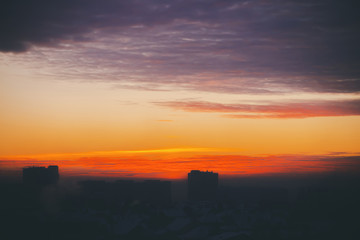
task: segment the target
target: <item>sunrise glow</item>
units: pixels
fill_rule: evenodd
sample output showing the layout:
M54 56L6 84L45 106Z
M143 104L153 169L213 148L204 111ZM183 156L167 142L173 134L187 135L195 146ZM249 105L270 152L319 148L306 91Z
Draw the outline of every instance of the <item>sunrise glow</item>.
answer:
M225 176L334 172L358 169L360 148L360 97L358 45L359 34L355 25L347 25L346 21L333 24L333 11L316 5L291 2L287 4L258 1L213 1L195 4L190 1L174 1L168 4L151 1L112 1L99 7L93 1L87 5L65 4L52 8L45 4L46 13L32 6L33 14L23 16L20 24L14 13L4 17L10 25L1 32L7 35L0 40L0 165L2 169L19 169L28 165L58 164L64 175L76 175L180 179L191 169L214 170Z

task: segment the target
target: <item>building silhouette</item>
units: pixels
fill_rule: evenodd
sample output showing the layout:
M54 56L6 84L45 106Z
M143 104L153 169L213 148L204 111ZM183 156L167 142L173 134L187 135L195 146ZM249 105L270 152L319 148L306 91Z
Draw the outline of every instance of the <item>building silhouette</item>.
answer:
M170 203L171 201L171 183L170 181L150 180L146 180L144 181L139 183L138 186L139 199L153 204L158 204L156 203L163 204Z
M57 184L59 177L58 166L54 165L50 165L46 168L47 167L29 167L23 168L23 183L28 186L36 186L40 187L53 184Z
M114 182L110 182L95 180L87 180L80 182L84 196L89 199L92 199L96 201L100 201L111 202L117 202L132 201L136 200L144 203L159 204L159 205L171 203L171 181L147 180L138 182L130 180L118 180Z
M191 201L212 201L216 199L218 183L218 173L211 172L205 171L207 172L203 172L199 170L192 170L188 175L188 199Z

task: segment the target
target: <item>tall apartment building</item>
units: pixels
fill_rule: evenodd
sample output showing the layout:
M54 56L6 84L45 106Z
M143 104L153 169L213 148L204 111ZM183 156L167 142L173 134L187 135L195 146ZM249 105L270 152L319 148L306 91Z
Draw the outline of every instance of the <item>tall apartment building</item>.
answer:
M191 201L212 201L216 199L218 183L218 173L210 172L209 171L203 172L199 170L192 170L188 175L188 199Z
M58 182L59 178L58 166L54 165L51 165L46 168L47 167L29 167L23 168L23 183L30 186L43 186L52 184L56 184Z

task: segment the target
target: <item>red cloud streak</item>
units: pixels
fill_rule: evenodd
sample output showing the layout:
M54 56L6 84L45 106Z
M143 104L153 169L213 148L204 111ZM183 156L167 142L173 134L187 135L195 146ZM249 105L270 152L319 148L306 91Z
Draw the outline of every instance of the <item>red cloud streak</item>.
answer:
M225 104L202 101L181 101L161 102L155 103L159 105L191 112L208 112L229 113L233 113L224 115L225 117L240 118L298 118L319 117L342 116L351 116L360 115L360 100L348 100L344 101L330 101L298 102L295 103L291 102L262 105L256 104Z
M188 171L195 169L216 171L223 177L230 176L282 175L285 174L308 174L334 172L354 172L358 173L360 169L360 156L343 157L330 155L326 156L291 155L285 156L270 156L258 157L238 155L220 155L213 156L207 155L184 158L179 158L152 160L145 158L124 158L118 157L112 158L96 157L80 158L76 160L64 160L38 161L33 159L13 160L0 160L0 165L3 175L7 169L10 173L16 171L21 175L21 168L28 166L44 166L54 164L59 165L62 176L78 176L111 177L145 178L180 179L185 178Z

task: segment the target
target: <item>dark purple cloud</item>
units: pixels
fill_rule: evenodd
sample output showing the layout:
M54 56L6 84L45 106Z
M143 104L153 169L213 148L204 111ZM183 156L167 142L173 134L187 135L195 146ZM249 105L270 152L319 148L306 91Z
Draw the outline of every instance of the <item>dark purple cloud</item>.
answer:
M0 9L0 52L26 52L34 46L50 46L57 47L65 41L69 43L100 43L104 38L116 40L116 36L128 37L144 45L136 47L136 53L130 51L120 53L114 48L95 50L89 49L85 51L88 58L97 58L95 65L107 67L119 59L133 59L131 64L123 66L149 76L147 81L157 84L189 84L185 87L198 90L228 92L280 92L284 87L304 91L329 92L360 92L360 30L359 3L355 1L340 1L328 0L302 1L280 0L269 1L257 0L252 1L222 0L177 0L171 1L149 0L111 0L107 1L95 0L67 0L57 1L35 0L4 0ZM186 76L195 76L206 73L215 77L203 79L192 78L190 83ZM209 85L208 81L215 81L219 84ZM120 71L112 73L122 78Z
M265 105L253 104L226 104L198 101L179 101L163 102L155 103L158 105L191 112L204 112L227 113L231 113L223 116L234 118L299 118L345 116L356 116L360 115L360 100L348 100L346 101L323 101L287 103L269 103Z

